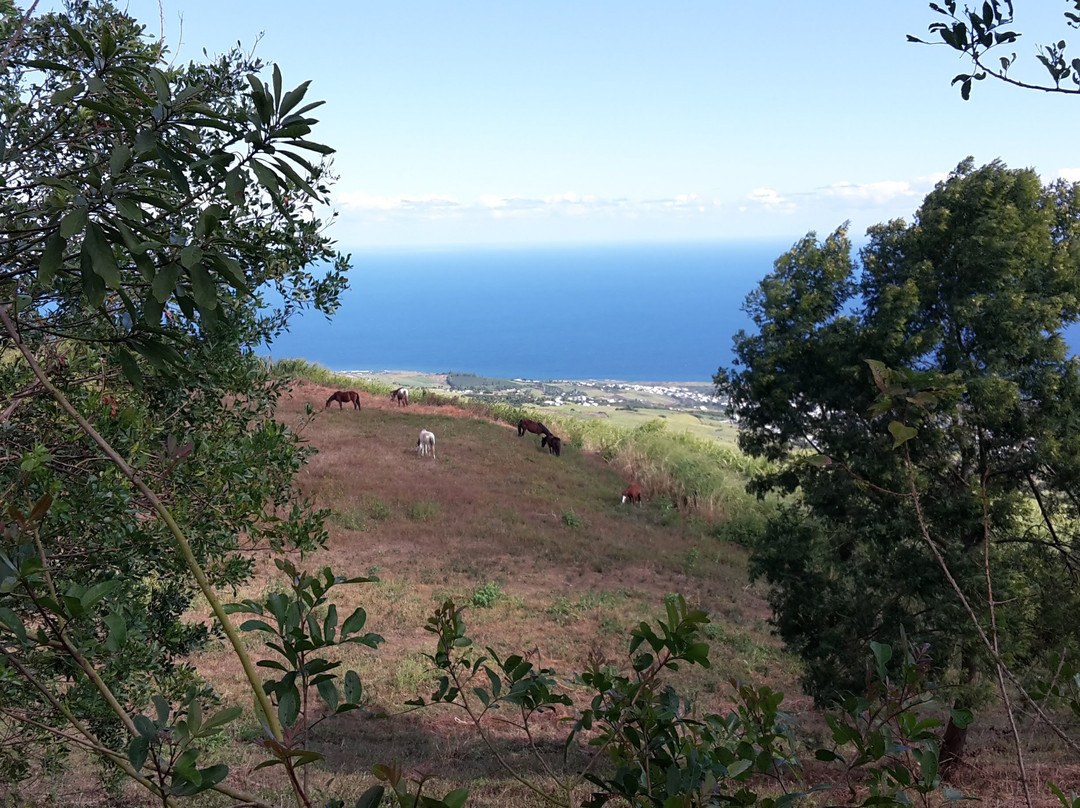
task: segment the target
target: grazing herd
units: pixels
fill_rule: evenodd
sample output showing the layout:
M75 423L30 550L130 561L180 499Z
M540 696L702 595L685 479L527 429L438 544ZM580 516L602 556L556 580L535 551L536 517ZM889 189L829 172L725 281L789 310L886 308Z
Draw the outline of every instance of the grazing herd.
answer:
M546 447L551 455L560 456L562 443L560 438L552 434L550 430L540 422L523 417L517 424L519 438L527 432L541 435L541 448ZM430 456L435 460L435 447L436 439L434 433L426 429L422 429L416 443L418 457ZM335 392L327 399L324 409L329 408L334 401L339 402L339 409L343 409L344 403L351 402L356 410L361 410L359 393L353 390ZM622 496L622 503L632 502L641 504L642 492L640 484L635 481L629 484ZM409 406L409 392L407 388L400 387L390 393L390 401L401 406Z

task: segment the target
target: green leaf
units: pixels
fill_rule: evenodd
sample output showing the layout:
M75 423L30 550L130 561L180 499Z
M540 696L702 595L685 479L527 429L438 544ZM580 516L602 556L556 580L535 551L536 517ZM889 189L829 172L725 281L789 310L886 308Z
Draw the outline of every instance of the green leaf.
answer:
M311 81L305 81L297 87L286 94L280 105L278 113L281 118L285 116L300 103L306 94Z
M224 709L212 715L204 721L198 734L201 737L209 736L221 731L223 727L242 715L243 711L241 707L237 706L233 706Z
M84 609L88 611L95 605L105 598L107 595L116 589L120 582L117 578L100 582L92 586L80 597L80 601Z
M141 737L150 740L156 737L158 733L158 729L148 716L141 714L137 714L133 716L133 722Z
M153 130L141 130L136 135L134 139L134 145L135 153L139 155L145 154L156 149L157 143L157 136Z
M962 729L968 727L973 721L974 717L973 712L969 709L961 708L951 710L951 718L952 722L957 728Z
M109 160L110 174L114 177L119 177L127 166L132 157L131 149L125 143L119 143L113 149Z
M274 96L276 105L280 106L282 89L282 77L280 69L276 62L273 66L272 76L273 80ZM285 114L281 112L279 107L279 115Z
M357 673L353 669L346 672L344 679L344 697L347 702L357 704L361 703L363 695L363 690L361 681Z
M444 796L442 802L449 808L460 808L465 805L469 794L468 790L462 788L453 791Z
M114 198L114 204L118 212L126 219L136 222L142 222L144 215L142 208L133 200L125 197Z
M203 252L198 246L189 245L181 249L180 254L181 265L185 268L189 269L202 260L203 256Z
M163 727L168 726L170 715L171 717L171 706L167 700L159 694L155 694L152 698L152 701L155 706L158 724Z
M58 232L53 232L46 240L45 245L39 265L38 282L43 286L49 287L63 262L63 254L66 247L66 239Z
M114 612L104 617L104 621L108 629L108 634L105 645L108 650L114 653L119 653L127 638L127 625L122 615Z
M143 375L134 356L130 352L125 349L119 349L116 355L116 358L126 379L132 384L135 389L141 392L144 384Z
M341 700L335 682L329 678L318 683L317 688L320 696L332 712L337 710Z
M20 642L26 642L27 636L25 628L21 620L15 612L9 608L5 607L0 607L0 624L6 627L14 633Z
M148 756L150 745L150 738L144 735L140 735L131 739L128 746L127 753L128 760L136 771L140 770L146 761Z
M65 238L69 238L80 233L85 229L88 219L88 211L86 207L75 207L68 213L63 218L60 225L60 235Z
M366 622L366 612L362 607L358 607L344 622L341 627L340 633L342 639L363 629Z
M260 184L265 188L272 193L276 193L279 189L280 185L276 176L271 170L261 163L255 160L251 160L250 166Z
M298 690L294 686L285 689L279 696L279 701L277 710L280 723L286 727L293 727L299 717L300 705L300 698Z
M916 428L908 426L898 421L894 421L889 424L888 429L894 440L893 447L894 449L902 445L917 436L918 432Z
M159 269L153 279L151 287L154 297L159 303L164 304L172 297L178 280L180 267L175 263L170 263Z
M201 311L215 309L218 304L216 287L210 274L201 262L190 267L189 274L192 285L192 291L196 304Z
M154 68L150 68L149 74L154 86L157 99L161 104L167 104L171 99L171 93L168 80L161 70Z
M84 251L88 249L93 265L94 272L99 275L108 287L114 289L119 289L121 285L121 277L119 267L111 245L106 238L104 233L98 224L92 221L87 224L83 247Z
M51 106L56 107L64 106L69 103L85 89L83 83L77 83L69 87L55 92L51 97L49 102Z
M381 785L376 785L371 787L363 793L356 803L354 808L378 808L382 801L386 789Z

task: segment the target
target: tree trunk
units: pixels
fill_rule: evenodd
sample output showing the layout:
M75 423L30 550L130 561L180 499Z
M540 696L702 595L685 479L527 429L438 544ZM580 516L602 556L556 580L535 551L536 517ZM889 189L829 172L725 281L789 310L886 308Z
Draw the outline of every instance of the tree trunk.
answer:
M962 760L966 745L968 727L958 727L950 717L942 739L939 763L939 773L943 781L948 781L952 773L955 772ZM960 709L960 703L955 703L953 708Z

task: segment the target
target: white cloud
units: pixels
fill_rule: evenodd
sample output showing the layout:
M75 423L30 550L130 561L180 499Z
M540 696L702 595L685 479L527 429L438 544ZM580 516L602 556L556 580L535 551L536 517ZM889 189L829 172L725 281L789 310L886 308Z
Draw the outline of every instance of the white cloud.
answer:
M753 189L746 197L748 201L756 204L770 211L774 211L790 213L796 209L796 205L787 198L774 189L766 187Z
M1068 182L1080 182L1080 168L1062 168L1057 173L1056 178L1063 179Z
M918 201L930 191L935 183L946 178L946 173L939 173L906 180L884 180L866 183L854 183L846 181L840 181L817 191L816 196L831 197L854 202L864 202L876 205L887 205L902 200Z
M437 194L427 194L420 196L408 196L404 195L395 197L373 196L361 191L340 193L336 198L336 203L348 211L356 210L361 211L445 211L461 207L459 200L449 196Z

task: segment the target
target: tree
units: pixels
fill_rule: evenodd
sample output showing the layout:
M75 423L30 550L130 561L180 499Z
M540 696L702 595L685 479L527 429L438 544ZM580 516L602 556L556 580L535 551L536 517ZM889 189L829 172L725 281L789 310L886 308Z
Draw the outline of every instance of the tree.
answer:
M997 162L975 170L968 159L928 195L910 225L898 220L871 228L857 263L844 226L819 243L812 232L782 257L745 304L759 331L735 335L735 368L717 373L716 382L729 393L745 452L775 461L775 470L754 480L754 489L789 495L781 514L753 549L753 572L768 582L777 631L806 664L805 684L817 698L828 700L861 688L865 671L862 650L868 641L896 642L903 633L929 643L938 672L959 688L957 707L976 705L981 675L1004 657L1030 675L1075 657L1080 489L1080 364L1067 354L1062 328L1077 321L1080 302L1080 190L1063 182L1044 188L1033 170L1011 170ZM958 756L964 742L961 721L949 725L945 758ZM994 628L1001 643L996 653L980 637Z
M276 65L269 84L257 76L264 65L237 50L208 61L175 68L164 63L165 46L146 37L139 23L107 2L72 1L64 12L31 16L4 0L0 4L0 307L0 726L0 779L13 783L43 757L65 754L72 738L120 767L141 736L132 720L153 696L164 699L163 727L170 722L169 703L190 717L212 700L183 658L209 636L209 627L179 620L201 590L222 613L213 588L240 584L249 573L251 547L309 548L324 540L323 515L295 491L293 477L309 453L294 430L272 417L282 386L252 349L277 335L299 308L334 311L349 265L325 234L330 148L307 139L315 123L306 83L287 91ZM267 715L271 712L260 682L252 675ZM263 302L270 289L279 303L271 309ZM202 789L218 782L207 774Z
M1009 72L1018 60L1015 50L1006 56L999 55L1002 46L1015 45L1022 34L1014 28L1014 0L989 0L971 7L965 4L958 6L956 0L945 0L942 4L931 2L929 7L946 20L933 22L929 27L930 33L939 36L941 41L932 44L944 44L964 54L972 62L973 70L955 76L951 83L959 84L963 100L969 100L973 82L992 78L1020 88L1075 95L1080 94L1080 59L1069 59L1065 53L1067 45L1064 39L1045 45L1036 45L1036 58L1048 75L1049 82L1019 79ZM1062 12L1067 26L1073 28L1080 27L1080 0L1066 0L1065 5L1073 9ZM908 41L927 44L925 40L908 34Z

